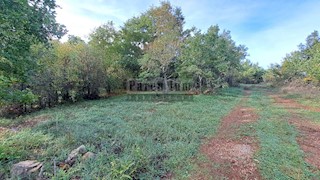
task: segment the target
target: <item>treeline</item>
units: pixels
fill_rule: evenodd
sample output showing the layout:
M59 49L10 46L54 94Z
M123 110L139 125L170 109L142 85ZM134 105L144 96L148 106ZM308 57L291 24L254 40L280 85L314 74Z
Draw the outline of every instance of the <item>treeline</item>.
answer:
M67 42L62 43L57 40L66 33L65 27L55 22L55 11L56 5L54 0L42 1L17 1L5 0L0 3L1 10L0 15L3 22L0 41L0 87L1 105L16 111L25 111L33 107L50 107L60 103L77 101L81 99L95 99L104 94L113 92L124 87L124 83L129 79L151 80L157 78L162 78L165 92L168 88L167 80L173 79L192 83L200 92L205 90L236 85L240 82L249 83L260 83L263 70L258 65L246 60L247 48L242 45L237 45L232 39L229 31L220 31L219 25L212 26L204 33L195 28L189 29L184 29L185 20L180 8L172 7L169 2L162 2L160 6L151 8L139 16L130 19L118 30L111 21L96 28L89 36L88 43L76 36L70 36Z
M315 31L306 37L306 42L298 45L298 50L292 52L286 55L281 64L273 64L269 69L264 76L265 80L269 82L277 82L281 84L291 82L295 80L309 84L311 83L316 86L318 86L320 82L320 37L318 31Z

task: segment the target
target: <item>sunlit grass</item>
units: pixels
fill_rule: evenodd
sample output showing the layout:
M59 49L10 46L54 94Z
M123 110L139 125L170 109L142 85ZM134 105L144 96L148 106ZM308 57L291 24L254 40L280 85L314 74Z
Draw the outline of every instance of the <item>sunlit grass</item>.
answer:
M30 130L20 132L7 139L5 143L0 143L0 149L5 147L7 151L15 151L16 147L24 146L24 142L17 139L22 132L26 136L50 137L50 142L44 146L38 146L38 141L31 141L29 147L24 149L23 159L19 154L10 159L5 153L2 157L2 168L7 174L11 164L23 160L33 157L32 153L35 149L40 152L36 159L45 163L45 171L48 177L53 177L53 170L52 165L54 160L58 162L63 161L71 150L83 144L91 151L98 155L91 161L78 163L67 172L61 170L56 174L55 179L69 179L76 176L92 179L116 179L129 176L134 178L147 179L161 178L168 173L173 173L176 178L183 178L188 177L192 164L191 160L197 153L202 139L214 135L222 117L228 113L240 100L241 89L232 88L224 90L213 96L200 95L194 97L193 101L165 102L127 101L125 95L102 100L82 102L74 105L66 105L36 113L34 118L45 113L50 118ZM24 121L24 118L18 119L11 123ZM10 146L14 141L19 146Z
M263 93L259 92L254 92L251 97L248 103L253 107L257 108L260 118L255 128L260 145L260 149L257 154L256 157L259 163L260 171L261 175L266 179L307 179L314 178L315 175L310 172L309 165L303 160L304 154L297 143L296 138L298 134L296 128L288 123L288 118L290 118L289 112L284 109L273 104L271 99Z

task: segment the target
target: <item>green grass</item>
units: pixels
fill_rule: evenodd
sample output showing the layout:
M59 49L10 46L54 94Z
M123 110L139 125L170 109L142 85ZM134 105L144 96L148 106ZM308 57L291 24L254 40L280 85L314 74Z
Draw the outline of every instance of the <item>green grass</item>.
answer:
M311 98L307 98L300 94L289 94L284 97L287 98L292 99L303 105L316 108L320 108L320 98L318 97ZM305 117L300 119L305 119L309 121L313 122L317 124L320 124L320 113L311 110L299 109L294 112L298 114L303 117Z
M43 111L30 116L27 118L35 118L44 114L48 115L49 120L40 123L34 128L17 133L7 134L0 143L1 165L0 169L8 176L9 170L12 164L22 160L35 159L45 163L45 176L56 179L69 179L76 176L80 176L84 179L127 179L131 178L146 179L159 179L170 172L178 179L183 179L189 176L193 166L191 159L196 156L202 139L214 135L222 117L228 113L239 101L242 91L236 88L224 89L214 96L199 95L194 97L193 101L171 102L152 102L126 101L125 95L102 100L82 102L74 105L66 105ZM55 177L53 177L53 162L63 161L71 150L76 148L82 144L86 145L88 149L98 155L92 160L78 163L66 172L59 170ZM11 125L26 120L23 116L7 124ZM2 119L0 123L5 124L10 120Z
M303 105L309 106L311 107L320 108L320 97L319 97L315 95L305 94L299 93L301 94L295 93L290 93L283 96L286 98L292 99Z
M305 110L301 110L297 111L297 113L298 114L304 118L300 118L303 119L305 119L307 121L314 122L312 123L319 124L320 126L320 113L318 112L311 111Z
M238 88L229 88L218 92L211 96L202 95L194 96L193 101L154 102L148 101L128 101L125 95L102 100L81 102L71 105L65 105L45 110L15 119L0 119L0 126L7 127L16 126L28 120L46 116L47 121L40 123L31 129L25 129L19 132L0 133L0 174L5 172L5 178L9 178L9 170L14 163L29 159L35 159L45 163L45 176L54 179L70 179L75 176L84 179L160 179L168 173L173 173L175 179L186 179L197 168L193 161L197 157L207 162L207 159L199 154L199 147L203 139L214 136L222 118L242 99L242 90ZM272 100L264 93L270 89L259 88L249 87L253 92L244 106L256 108L259 118L257 122L240 126L238 137L249 136L257 138L259 145L259 149L255 156L260 172L264 179L316 179L317 175L312 172L312 167L304 161L304 155L296 141L298 133L294 126L290 125L287 120L291 115L283 108L272 104ZM54 161L59 162L65 160L70 152L82 144L86 146L88 150L95 153L96 157L90 161L79 162L66 172L59 169L54 177L53 168ZM298 110L300 115L318 122L320 118L320 114L302 110ZM215 163L213 167L220 165Z
M287 120L290 118L290 114L283 108L272 105L272 100L260 91L257 91L252 94L248 104L258 109L258 113L260 117L256 125L255 129L260 145L260 149L257 154L256 157L259 163L260 171L261 175L266 179L310 179L315 178L315 174L311 173L309 165L303 159L304 155L296 140L298 133L294 126L290 125Z

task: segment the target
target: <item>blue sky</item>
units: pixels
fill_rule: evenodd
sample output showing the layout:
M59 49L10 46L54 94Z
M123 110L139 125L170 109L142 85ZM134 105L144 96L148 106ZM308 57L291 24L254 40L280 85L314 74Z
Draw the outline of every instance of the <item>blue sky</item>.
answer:
M170 0L171 4L181 8L186 21L185 28L189 28L194 26L204 31L212 25L218 24L221 29L230 30L233 39L239 44L243 44L248 47L249 59L254 62L258 62L260 66L267 68L272 63L280 63L285 55L296 49L299 43L304 43L307 36L314 30L320 30L320 0ZM160 0L57 0L56 2L61 8L57 10L57 21L67 26L70 34L79 36L86 39L88 34L96 27L109 21L113 21L117 27L122 26L125 21L134 16L138 16L153 5L159 5Z

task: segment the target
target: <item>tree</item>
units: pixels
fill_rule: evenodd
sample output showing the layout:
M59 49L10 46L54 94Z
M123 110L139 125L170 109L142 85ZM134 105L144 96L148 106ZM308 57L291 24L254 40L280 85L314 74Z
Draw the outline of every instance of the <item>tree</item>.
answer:
M147 14L143 14L138 17L134 17L128 20L121 29L119 37L115 43L115 47L121 55L121 58L119 62L122 68L126 70L128 74L132 78L137 78L140 72L141 67L138 61L140 59L143 57L145 47L151 42L153 41L154 37L154 28L152 24L151 18L148 17Z
M306 39L306 48L310 48L316 44L320 42L320 37L318 31L313 31Z
M33 93L38 97L38 102L39 108L51 107L57 103L58 101L57 85L55 84L56 80L56 73L57 69L55 67L57 56L55 49L51 47L47 47L44 43L40 43L32 46L30 52L32 59L35 59L38 65L31 75L30 74L30 79L28 83L31 88ZM51 43L56 44L52 47L57 47L58 42L57 41Z
M247 55L247 48L242 45L237 46L232 39L229 31L224 31L221 33L219 33L220 29L218 25L209 27L206 33L202 33L199 31L190 31L190 36L187 36L186 40L184 41L178 63L179 78L183 78L190 77L195 81L195 84L199 84L201 90L204 79L206 83L208 88L219 87L224 86L223 84L227 83L231 86L233 86L238 75L241 69L241 62Z
M100 51L95 51L95 49L87 45L82 43L83 44L79 44L79 57L78 61L75 66L77 67L79 82L78 89L78 93L81 94L82 98L87 99L95 99L99 98L99 88L103 88L106 87L106 81L107 77L106 70L103 64L103 56L98 52Z
M126 71L122 68L120 63L122 56L119 44L120 38L119 39L120 34L115 28L113 22L109 22L102 25L95 29L89 36L89 46L92 47L96 54L100 55L102 59L104 71L108 74L108 78L106 78L106 88L108 92L114 89L118 88L122 86L122 82L126 76Z
M281 67L281 72L283 80L284 79L292 79L292 78L301 76L305 70L304 69L303 67L305 62L304 61L303 53L302 53L299 51L295 51L291 53L286 55L286 56L283 60Z
M2 0L0 3L0 60L0 83L2 91L16 95L16 100L11 99L1 94L1 100L7 102L16 103L21 95L22 100L25 92L31 93L26 88L25 84L28 80L30 73L36 68L37 64L30 56L30 46L39 42L46 43L53 38L59 38L66 33L65 27L55 22L55 9L57 6L54 0L21 0Z
M194 30L193 35L194 33L194 35L187 38L182 47L181 54L179 58L179 63L178 70L180 79L191 79L196 80L196 81L199 86L200 92L202 89L203 79L206 79L207 85L210 86L210 81L212 81L212 74L211 70L208 65L206 60L207 60L205 56L206 54L204 47L204 35L199 31Z
M183 33L183 29L184 19L179 8L173 8L169 2L162 2L160 7L153 8L147 12L153 24L155 32L154 33L154 40L146 47L146 51L143 57L139 62L141 66L143 71L140 75L145 78L156 77L162 77L164 81L164 91L167 92L168 90L168 86L167 81L170 76L170 66L175 62L180 50L182 33Z
M303 79L308 82L312 82L316 83L320 82L320 60L319 62L320 56L320 37L317 30L308 35L306 39L305 44L298 44L298 50L292 52L286 55L286 56L283 60L281 65L271 66L269 72L269 77L273 76L275 80L286 81L290 81L294 78L299 79Z
M11 76L12 75L23 79L26 75L27 71L34 66L34 62L29 56L29 52L31 45L40 42L47 43L50 39L62 37L66 32L63 26L55 22L55 9L57 6L54 0L38 1L33 0L31 1L4 0L0 2L0 21L1 25L0 38L0 57L9 61L13 65L8 68L1 68L0 70L6 74Z
M265 72L265 71L263 68L259 67L258 63L253 63L249 60L247 60L241 63L242 68L241 66L240 78L240 82L248 84L254 84L259 83L263 81L263 76Z

